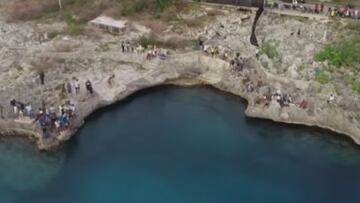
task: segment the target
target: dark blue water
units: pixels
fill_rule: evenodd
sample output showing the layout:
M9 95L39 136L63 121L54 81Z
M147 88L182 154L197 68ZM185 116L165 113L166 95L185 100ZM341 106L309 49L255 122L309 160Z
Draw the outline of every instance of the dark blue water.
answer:
M261 203L267 202L282 203L310 203L314 202L355 203L360 202L360 149L341 136L315 129L295 126L287 126L260 120L245 119L243 102L235 96L226 95L209 88L190 88L162 87L141 92L121 103L98 112L89 118L86 125L73 140L56 153L38 153L33 144L21 138L0 138L0 203L105 203L109 202L120 203Z

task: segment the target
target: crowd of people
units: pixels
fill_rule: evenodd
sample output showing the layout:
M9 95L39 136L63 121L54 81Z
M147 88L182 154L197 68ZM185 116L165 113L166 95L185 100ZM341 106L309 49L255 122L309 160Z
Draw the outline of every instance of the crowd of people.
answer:
M338 17L347 18L360 19L360 14L358 9L353 6L350 5L342 7L325 5L324 3L310 4L305 4L300 1L296 0L293 0L291 4L288 4L280 2L275 3L271 5L269 5L273 8L277 8L282 10L286 9L287 10L294 10L299 11L305 13L309 13L322 15L326 15L332 17Z
M133 46L131 45L129 41L122 41L121 44L121 49L122 53L130 52L134 52L135 51Z
M65 130L69 129L75 120L77 114L76 113L76 108L75 104L71 104L69 101L64 104L59 106L58 109L58 113L56 110L54 106L52 105L48 108L50 109L43 108L39 108L38 114L36 115L35 122L38 121L42 130L44 137L48 137L49 135L53 133L58 134Z
M241 56L240 58L240 53L236 53L236 57L235 58L230 60L230 65L235 71L240 72L243 70L244 64L244 60Z
M75 120L77 116L77 110L75 104L71 103L68 101L58 107L58 112L55 108L54 105L50 105L50 107L46 109L44 102L36 111L31 103L26 103L13 99L10 102L10 106L12 109L12 118L16 120L23 120L27 119L33 123L38 123L42 131L45 138L49 136L49 135L58 134L70 128ZM69 94L79 94L81 89L79 79L73 77L74 83L68 82L64 84L63 89ZM93 94L94 92L91 81L87 80L85 83L85 88L89 94ZM1 109L1 116L3 119L3 106Z
M203 50L206 54L213 56L218 55L219 53L219 49L215 46L204 45Z
M269 107L271 102L275 101L282 107L288 107L292 104L299 108L304 110L309 108L309 102L304 98L295 103L293 98L289 93L284 93L279 89L274 90L274 89L269 87L273 92L272 94L270 90L268 94L261 94L260 88L264 87L265 85L259 75L255 76L256 79L250 77L251 70L245 67L245 60L241 57L240 53L235 53L235 57L230 58L226 51L220 52L216 46L207 45L203 40L198 40L197 45L198 49L203 50L204 54L212 56L217 56L229 62L229 66L230 66L232 70L234 75L238 76L243 78L242 83L243 81L244 89L248 93L257 94L261 96L256 97L254 101L256 105L262 104L266 107ZM330 107L336 105L336 100L334 94L331 94L326 101ZM255 56L258 61L260 57L260 53L259 49L256 49ZM300 29L297 34L300 35Z
M154 46L155 47L151 47L150 50L149 48L146 54L146 59L149 60L153 59L157 57L159 52L157 48Z
M59 106L57 112L53 104L47 109L43 104L41 108L35 109L31 103L26 103L13 99L10 102L12 117L15 120L19 122L30 122L37 123L41 129L44 137L48 137L49 135L58 134L70 128L77 116L75 104L68 102ZM140 45L136 48L131 45L129 41L124 41L120 43L122 53L138 52L136 53L146 53L146 58L150 60L157 57L164 59L170 54L155 47L157 46L149 46L145 48ZM75 77L68 79L61 85L63 95L68 96L79 95L81 90L81 85L79 79ZM95 93L90 79L84 82L87 93L91 95ZM46 84L46 75L44 71L38 71L39 84L42 86ZM108 87L112 89L115 79L115 74L112 74L107 80ZM0 105L0 118L4 118L3 111L4 111L4 107Z
M47 109L44 107L39 108L35 114L31 104L29 103L25 105L21 102L17 101L14 99L9 102L13 109L13 114L15 119L25 118L31 119L34 123L38 121L40 127L41 127L44 137L46 137L54 132L59 133L69 128L72 122L75 117L75 105L68 103L64 105L59 105L59 113L57 113L54 106L52 105Z
M45 105L43 105L35 112L33 108L31 103L23 104L25 103L12 99L10 102L10 106L12 107L13 119L22 119L26 118L31 120L34 123L38 122L41 129L44 137L48 137L50 135L54 133L58 134L63 131L69 128L76 117L76 109L75 104L71 104L69 101L64 104L59 106L59 111L57 112L53 104L49 108L45 108Z
M290 107L291 104L293 104L302 109L307 109L308 107L308 103L305 99L301 100L301 102L295 104L293 99L290 94L286 93L282 93L280 89L276 89L272 94L265 94L256 98L255 103L255 104L259 105L262 104L266 107L268 107L272 101L276 101L282 107Z
M308 108L309 107L309 103L306 99L302 99L300 102L296 103L295 103L290 94L284 93L282 93L280 89L278 89L272 94L265 94L256 98L255 103L255 104L259 105L260 104L264 104L265 108L269 106L271 101L275 101L278 102L281 107L289 107L291 103L292 104L293 104L299 108L304 110ZM329 106L332 107L336 102L334 94L330 94L330 95L326 101Z
M305 99L299 100L301 102L295 103L291 95L283 92L279 89L273 90L273 93L264 94L255 98L255 104L258 105L262 104L266 107L268 107L272 101L276 101L281 107L290 107L291 104L293 104L299 108L306 110L309 106L309 102ZM230 66L235 73L239 76L243 77L243 82L246 93L253 93L256 89L258 94L260 93L259 89L264 86L264 84L261 79L257 76L259 80L253 81L250 79L249 74L250 70L246 69L244 65L245 61L240 55L240 53L236 53L234 58L229 61ZM326 101L329 106L333 106L336 102L334 94L331 94Z
M140 44L137 46L136 47L133 45L128 41L122 41L121 44L121 49L122 53L140 53L140 54L144 53L146 54L145 58L148 60L150 60L154 59L158 57L163 60L167 59L170 54L169 51L162 49L158 48L154 45L148 45L145 47Z
M149 60L151 60L157 57L159 57L159 59L163 60L167 59L170 55L170 52L169 51L164 49L160 49L155 46L148 46L147 50L148 50L146 55L146 59Z

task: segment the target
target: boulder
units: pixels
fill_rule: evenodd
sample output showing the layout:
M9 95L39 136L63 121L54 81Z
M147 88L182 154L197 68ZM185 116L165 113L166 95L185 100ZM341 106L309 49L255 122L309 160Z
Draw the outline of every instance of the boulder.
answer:
M294 64L292 65L288 68L288 69L287 73L286 73L288 77L295 79L298 79L299 77L298 69L296 65Z

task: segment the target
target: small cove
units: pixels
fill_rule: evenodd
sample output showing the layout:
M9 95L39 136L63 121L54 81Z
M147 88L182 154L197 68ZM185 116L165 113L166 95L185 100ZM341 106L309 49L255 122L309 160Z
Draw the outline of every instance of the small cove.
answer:
M359 202L358 188L360 187L360 148L344 137L320 129L279 124L262 120L246 118L244 114L245 104L240 98L220 92L208 87L185 88L169 86L165 86L142 91L117 104L98 111L87 119L86 124L76 136L57 152L45 153L38 152L33 144L22 138L0 138L0 203L21 203L76 202L80 203L103 202L123 202L192 203L247 202L251 203L264 202Z

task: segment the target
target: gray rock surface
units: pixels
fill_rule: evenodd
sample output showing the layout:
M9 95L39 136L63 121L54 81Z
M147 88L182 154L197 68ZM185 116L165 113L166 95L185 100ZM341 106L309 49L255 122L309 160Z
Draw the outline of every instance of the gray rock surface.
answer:
M216 45L232 54L239 52L244 59L244 70L239 72L230 67L227 61L198 52L173 52L167 60L154 59L146 61L144 53L121 53L119 43L124 36L118 37L105 35L99 39L82 36L73 37L60 35L53 39L39 43L39 34L31 23L7 23L0 19L0 104L4 109L5 118L0 120L0 133L6 135L25 135L35 140L40 149L51 150L72 137L88 115L97 109L119 101L139 90L164 84L191 85L205 84L241 96L248 101L246 115L280 122L323 127L349 136L360 145L360 114L358 97L338 97L332 85L321 85L316 82L304 79L305 75L314 75L307 70L301 71L297 69L303 64L312 64L313 55L323 43L323 30L332 30L326 23L311 21L305 23L281 18L263 18L259 27L259 37L263 42L275 39L278 43L279 58L271 60L263 54L258 62L255 56L255 48L248 43L251 21L248 14L232 11L222 16L202 30L187 32L188 36L196 37L203 36L207 39L207 44ZM57 107L67 101L76 104L78 115L72 128L49 138L43 138L38 124L26 119L13 119L9 103L12 98L25 103L31 102L35 110L44 103L48 106L52 104ZM282 107L274 100L267 106L257 103L257 99L265 94L273 93L278 89L292 96L293 102L289 107ZM78 95L64 93L61 86L74 78L78 78L82 86ZM95 91L94 95L87 94L84 84L86 80L91 80ZM44 87L40 85L37 72L42 69L46 74ZM337 99L334 105L327 104L326 100L330 94L335 94ZM290 35L300 27L305 30L301 36ZM297 106L302 100L306 100L308 108L302 109ZM111 88L107 82L110 75L116 75ZM250 81L255 86L254 91L249 91L247 87ZM100 49L105 43L109 47L105 50ZM297 48L304 47L306 51ZM333 37L329 34L327 38Z

